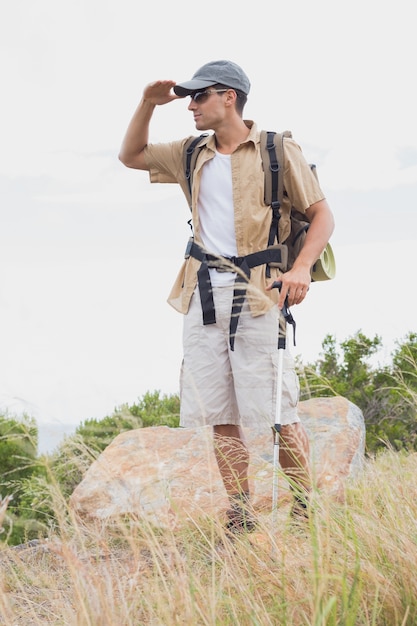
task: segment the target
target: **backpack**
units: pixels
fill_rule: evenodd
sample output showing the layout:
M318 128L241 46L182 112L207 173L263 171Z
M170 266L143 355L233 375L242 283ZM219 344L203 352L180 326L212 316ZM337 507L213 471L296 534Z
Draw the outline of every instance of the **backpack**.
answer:
M272 213L271 224L268 241L268 249L276 245L286 248L286 257L283 268L280 264L282 271L289 271L303 246L309 226L309 222L306 215L299 212L293 207L290 216L290 234L283 242L279 241L278 225L281 216L280 209L284 195L283 176L279 174L284 168L284 138L292 138L291 132L276 133L271 131L261 131L260 138L260 149L264 172L264 202L271 207ZM185 193L191 210L192 194L192 183L194 170L199 153L205 145L205 139L208 135L204 134L188 139L184 147L184 172L187 184ZM312 281L333 279L335 275L335 261L331 246L329 242L322 254L312 268ZM318 180L317 171L315 164L310 164L310 168Z

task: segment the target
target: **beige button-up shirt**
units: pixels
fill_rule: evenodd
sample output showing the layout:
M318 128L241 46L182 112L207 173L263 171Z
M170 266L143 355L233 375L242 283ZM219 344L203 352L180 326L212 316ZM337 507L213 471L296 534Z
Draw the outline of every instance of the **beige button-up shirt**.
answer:
M264 201L264 175L260 151L260 133L252 121L244 121L251 130L246 140L240 144L231 156L235 230L238 256L243 256L266 249L273 211ZM284 180L285 195L279 222L280 241L284 241L290 231L290 213L293 206L302 214L313 204L325 198L299 146L292 139L286 138L284 142L285 157ZM149 144L145 149L145 158L149 168L150 182L155 183L178 183L184 191L187 186L184 174L184 160L183 153L184 145L188 138L178 141L161 144ZM184 314L188 313L189 304L197 283L197 272L201 263L193 258L185 260L170 293L168 301L175 309ZM266 279L264 265L252 269L247 295L252 315L262 315L277 301L277 290L266 291L267 283L278 276L278 270L271 270L271 279ZM206 148L200 151L193 177L192 202L192 216L195 241L201 245L199 218L197 208L197 203L202 169L205 163L214 156L216 149L214 135L209 135L206 140Z

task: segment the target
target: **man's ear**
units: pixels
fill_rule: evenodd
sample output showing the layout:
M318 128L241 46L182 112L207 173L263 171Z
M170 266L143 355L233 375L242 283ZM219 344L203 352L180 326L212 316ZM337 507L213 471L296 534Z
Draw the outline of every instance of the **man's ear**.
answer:
M237 98L237 94L236 93L233 89L229 89L226 93L226 105L230 106L235 104Z

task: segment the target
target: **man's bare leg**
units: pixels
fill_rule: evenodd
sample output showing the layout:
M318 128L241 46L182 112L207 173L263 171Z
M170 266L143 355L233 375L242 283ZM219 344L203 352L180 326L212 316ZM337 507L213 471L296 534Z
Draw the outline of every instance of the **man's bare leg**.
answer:
M294 494L295 499L293 509L293 513L298 514L307 514L307 505L312 486L310 463L310 447L307 434L302 424L298 422L293 424L282 426L280 436L280 450L279 459L282 470L289 479L291 488Z
M242 431L240 427L235 425L218 425L213 427L214 431L214 448L217 462L224 486L229 497L235 496L239 494L249 492L248 475L249 454L244 440Z
M214 427L214 448L217 462L224 486L229 498L231 507L227 512L229 519L226 529L233 533L253 530L255 526L255 520L249 506L249 488L248 475L249 453L245 443L242 430L239 426L231 425L219 425Z

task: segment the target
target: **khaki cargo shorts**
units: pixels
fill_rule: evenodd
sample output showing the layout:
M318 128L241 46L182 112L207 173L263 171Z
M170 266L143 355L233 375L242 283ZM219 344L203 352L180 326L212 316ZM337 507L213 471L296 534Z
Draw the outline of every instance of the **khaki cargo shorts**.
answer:
M184 318L183 341L184 357L181 369L180 386L181 403L180 424L184 427L231 424L247 427L267 425L272 427L275 422L278 358L278 310L275 306L265 315L252 318L246 301L241 314L235 340L235 350L231 351L229 345L229 327L234 287L213 287L213 292L216 314L216 324L203 325L200 299L198 289L193 295L188 313ZM299 422L297 407L299 396L299 382L288 347L284 355L281 420L283 425Z

